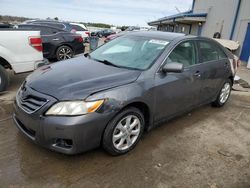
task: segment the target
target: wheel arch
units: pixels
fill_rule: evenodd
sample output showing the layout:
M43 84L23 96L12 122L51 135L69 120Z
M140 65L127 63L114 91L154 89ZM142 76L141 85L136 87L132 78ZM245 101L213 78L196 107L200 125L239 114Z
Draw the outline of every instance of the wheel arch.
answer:
M230 79L233 86L234 82L234 75L233 77L232 75L227 78Z
M66 43L62 43L59 45L58 46L56 49L56 53L58 49L63 46L66 46L72 49L73 53L74 51L74 49L70 44Z
M0 56L0 65L1 65L6 69L12 69L12 66L11 65L7 60Z
M138 109L143 113L145 120L145 130L149 130L148 129L150 126L152 121L152 117L149 106L144 102L140 101L134 101L132 102L127 104L121 108L117 114L124 110L125 109L130 107L134 107Z

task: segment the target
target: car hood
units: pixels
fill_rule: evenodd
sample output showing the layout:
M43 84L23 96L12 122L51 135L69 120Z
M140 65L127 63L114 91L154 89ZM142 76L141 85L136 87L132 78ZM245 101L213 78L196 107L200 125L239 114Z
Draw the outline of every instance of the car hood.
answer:
M46 94L56 98L59 100L71 100L84 99L93 93L119 86L133 82L137 79L141 72L137 70L132 70L110 66L84 57L83 55L79 57L64 61L55 63L51 65L44 66L38 69L33 73L26 79L26 84L33 89L44 94Z

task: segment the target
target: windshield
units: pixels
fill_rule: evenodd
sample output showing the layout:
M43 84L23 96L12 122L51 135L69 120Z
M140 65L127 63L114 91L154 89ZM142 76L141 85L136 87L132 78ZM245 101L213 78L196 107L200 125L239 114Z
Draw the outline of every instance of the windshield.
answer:
M135 36L124 36L115 39L98 48L90 54L90 58L100 62L107 62L111 65L119 67L134 69L144 70L149 68L154 61L163 51L169 42L164 40L155 39Z

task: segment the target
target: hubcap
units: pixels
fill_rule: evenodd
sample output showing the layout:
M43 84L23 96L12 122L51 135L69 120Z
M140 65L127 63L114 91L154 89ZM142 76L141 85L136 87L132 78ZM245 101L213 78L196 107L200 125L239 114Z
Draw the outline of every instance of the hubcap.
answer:
M226 102L228 98L230 93L231 87L229 83L225 83L221 91L220 96L220 101L222 104Z
M140 133L141 125L139 118L134 115L129 115L125 117L120 121L119 122L114 130L112 139L114 147L119 150L125 150L131 147L136 141Z
M72 58L72 54L70 49L68 48L62 48L59 52L59 58L62 60L68 59Z

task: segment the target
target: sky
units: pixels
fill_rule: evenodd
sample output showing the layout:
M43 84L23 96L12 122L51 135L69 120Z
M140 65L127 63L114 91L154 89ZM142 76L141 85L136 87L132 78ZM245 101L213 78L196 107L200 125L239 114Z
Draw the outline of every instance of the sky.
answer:
M52 18L57 17L60 19L67 21L106 23L120 26L125 25L143 26L147 26L147 22L155 20L162 17L178 13L177 9L182 12L185 11L190 10L192 5L192 0L38 0L0 0L0 15L5 15L20 16L32 18L38 18L45 19L49 17Z

